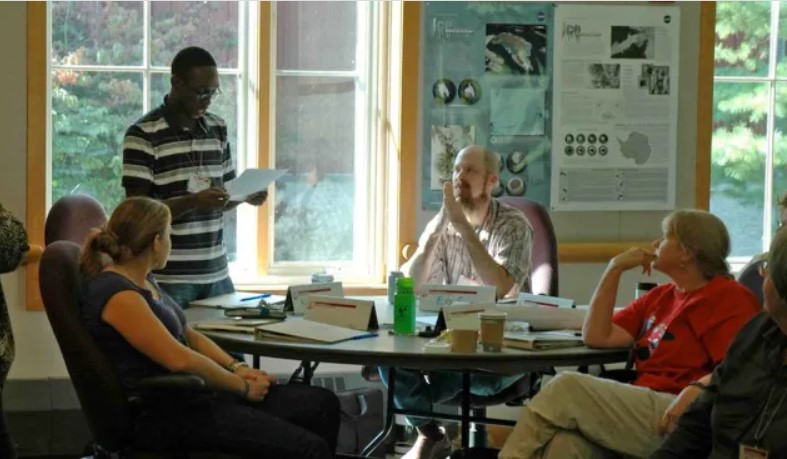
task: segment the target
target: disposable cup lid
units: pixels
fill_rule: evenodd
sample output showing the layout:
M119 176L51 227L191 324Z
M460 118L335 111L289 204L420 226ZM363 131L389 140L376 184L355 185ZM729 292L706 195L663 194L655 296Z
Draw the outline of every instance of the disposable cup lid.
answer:
M493 312L489 311L491 312L482 312L478 314L478 315L480 319L495 320L506 320L507 316L507 313L503 312Z

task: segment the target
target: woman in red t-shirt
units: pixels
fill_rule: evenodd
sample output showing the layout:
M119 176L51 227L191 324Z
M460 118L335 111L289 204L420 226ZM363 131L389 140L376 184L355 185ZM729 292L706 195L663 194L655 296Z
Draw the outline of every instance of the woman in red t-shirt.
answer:
M500 454L499 459L604 457L611 452L638 457L645 457L656 448L662 435L670 430L687 405L698 396L703 385L708 383L712 371L722 360L730 343L740 328L761 310L753 293L731 277L726 259L730 251L729 235L723 223L712 214L697 210L680 210L667 215L662 224L663 235L653 242L654 251L631 247L611 260L594 293L583 328L583 338L588 347L611 348L632 347L636 365L636 379L629 384L572 372L561 373L546 385L528 404ZM671 278L672 282L657 287L619 311L613 311L622 273L638 267L648 276L654 268Z

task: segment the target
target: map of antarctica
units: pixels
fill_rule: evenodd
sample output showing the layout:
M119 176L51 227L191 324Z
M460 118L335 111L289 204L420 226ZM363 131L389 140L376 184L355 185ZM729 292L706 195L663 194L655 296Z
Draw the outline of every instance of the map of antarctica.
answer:
M618 140L623 157L633 159L637 165L645 164L649 158L652 150L647 136L639 132L633 131L629 135L625 141L618 138Z

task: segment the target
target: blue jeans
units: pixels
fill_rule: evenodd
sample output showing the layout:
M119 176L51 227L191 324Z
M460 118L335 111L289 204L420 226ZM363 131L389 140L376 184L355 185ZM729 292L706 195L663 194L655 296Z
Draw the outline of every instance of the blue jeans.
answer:
M422 371L400 368L396 368L395 375L396 381L394 393L394 402L399 409L426 410L432 410L434 405L447 401L458 395L462 389L462 373L453 371L435 371L427 373L428 383ZM479 396L491 396L501 392L519 380L526 375L515 375L505 376L481 374L471 374L470 387L470 393ZM407 417L408 422L416 428L429 423L430 419L423 418ZM379 367L379 373L384 384L388 388L388 368Z
M159 283L160 287L184 310L189 308L192 301L203 299L234 292L235 290L231 279L228 277L223 280L208 284L187 284Z

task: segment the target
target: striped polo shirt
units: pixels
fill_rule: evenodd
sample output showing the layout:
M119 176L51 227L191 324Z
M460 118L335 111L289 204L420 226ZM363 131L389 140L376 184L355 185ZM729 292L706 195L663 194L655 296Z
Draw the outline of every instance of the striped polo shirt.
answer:
M178 124L167 106L166 102L145 115L128 129L124 138L122 184L124 188L149 187L148 197L161 200L188 195L188 180L193 174L211 178L213 186L223 187L225 182L236 177L228 140L226 123L221 118L208 112L198 120L196 129L191 130ZM171 229L172 251L165 269L153 272L156 280L161 283L209 284L228 278L226 250L223 241L223 210L213 210L193 209L173 220Z

